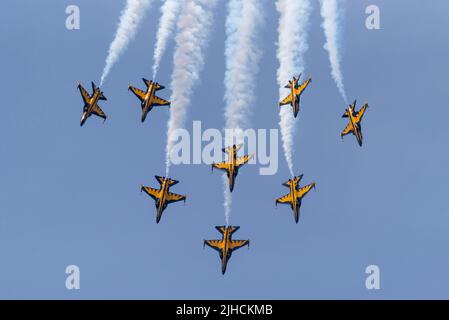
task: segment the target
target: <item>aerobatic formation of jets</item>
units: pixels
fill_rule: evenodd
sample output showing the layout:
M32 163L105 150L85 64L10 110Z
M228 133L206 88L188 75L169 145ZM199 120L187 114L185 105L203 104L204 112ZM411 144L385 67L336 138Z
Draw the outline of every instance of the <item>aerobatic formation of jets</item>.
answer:
M169 204L180 201L186 201L186 196L170 192L170 188L179 182L167 177L154 176L160 185L159 189L145 186L141 186L141 190L150 196L155 201L156 211L156 223L160 222L163 213ZM234 251L246 245L249 247L249 240L233 240L231 235L241 227L228 225L215 227L222 235L222 239L214 240L204 240L204 244L218 251L220 258L222 275L226 270L228 261ZM282 185L289 188L289 193L275 200L275 204L289 204L292 210L295 222L299 223L300 209L303 199L311 189L316 187L314 182L301 187L300 183L303 176L302 174L289 180ZM227 155L227 160L212 164L212 170L215 168L226 172L229 183L229 191L233 191L239 169L251 159L254 155L245 155L238 157L238 153L242 145L233 145L222 149ZM144 122L148 114L154 106L170 106L170 102L155 95L157 91L164 89L159 83L142 78L147 88L143 91L130 85L127 87L141 100L142 115L140 121ZM98 101L106 99L102 91L92 81L92 96L78 83L78 87L84 103L80 126L83 126L87 119L93 114L106 120L107 116L98 105ZM362 147L362 140L361 121L368 105L364 104L360 110L356 112L356 100L346 110L342 117L348 118L349 122L345 129L341 132L341 137L351 133L355 136L358 144ZM289 104L292 108L293 116L296 118L300 110L300 97L311 82L311 78L299 84L300 75L297 77L293 77L286 86L290 90L290 94L279 103L279 107Z

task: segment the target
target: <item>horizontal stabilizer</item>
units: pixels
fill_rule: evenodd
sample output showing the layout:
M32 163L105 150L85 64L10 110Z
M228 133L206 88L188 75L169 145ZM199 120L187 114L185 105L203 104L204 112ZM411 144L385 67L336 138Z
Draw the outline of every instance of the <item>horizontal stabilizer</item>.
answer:
M155 177L160 184L165 183L163 182L167 181L168 185L171 186L176 184L180 182L179 181L169 178L159 176L155 175Z
M222 234L227 230L225 229L230 229L230 233L232 234L240 228L239 226L227 226L229 227L223 226L218 226L214 227Z
M152 81L151 81L145 78L142 78L143 81L146 85L148 87L154 82Z

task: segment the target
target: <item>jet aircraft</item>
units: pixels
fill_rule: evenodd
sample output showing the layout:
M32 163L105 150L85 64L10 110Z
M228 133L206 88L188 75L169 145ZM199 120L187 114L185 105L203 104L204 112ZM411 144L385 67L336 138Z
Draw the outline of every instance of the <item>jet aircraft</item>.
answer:
M226 270L227 264L233 252L234 251L246 245L249 247L249 240L233 240L231 235L241 227L237 226L217 226L215 227L222 235L222 240L204 240L203 248L206 245L218 251L222 264L222 274L225 274Z
M87 119L93 114L102 118L106 121L107 116L98 105L98 100L107 100L102 91L92 82L92 92L93 90L92 96L88 93L86 89L78 82L78 88L80 92L84 102L83 113L81 119L80 126L83 126Z
M156 222L159 223L163 212L166 208L168 204L176 202L183 200L185 203L186 199L186 196L173 193L169 192L169 188L178 183L179 181L168 178L157 176L155 176L160 185L160 189L156 189L149 187L141 186L141 191L143 191L153 198L155 200L155 204L157 211Z
M287 105L288 104L292 106L294 117L296 118L298 113L300 109L300 98L302 94L312 80L311 78L308 79L300 85L299 84L299 80L301 76L300 74L298 77L299 78L293 77L293 80L289 80L289 83L284 87L290 89L290 94L283 100L279 103L279 106Z
M300 213L300 209L302 200L307 193L313 188L315 188L315 182L312 183L301 188L299 184L303 176L301 173L301 175L288 180L288 181L282 184L289 188L290 192L286 195L276 199L276 207L278 203L285 204L289 204L293 211L295 222L298 223Z
M214 168L226 171L229 182L229 187L231 192L233 191L236 177L238 173L239 168L245 164L251 159L253 155L247 155L237 158L237 153L242 146L243 145L235 145L235 144L231 147L223 148L222 151L228 154L228 160L223 162L217 163L212 164L212 171Z
M165 87L156 82L150 81L144 78L141 78L147 87L147 89L145 92L137 88L130 85L128 86L128 90L130 90L138 97L141 102L142 113L141 122L144 122L148 114L154 106L169 106L170 102L156 96L156 92L165 88Z
M350 104L342 116L344 118L349 118L349 122L345 129L341 133L341 138L346 135L352 133L356 138L359 146L362 146L362 141L363 139L361 125L361 121L368 105L368 104L363 105L359 111L355 111L356 103L356 99L351 106Z

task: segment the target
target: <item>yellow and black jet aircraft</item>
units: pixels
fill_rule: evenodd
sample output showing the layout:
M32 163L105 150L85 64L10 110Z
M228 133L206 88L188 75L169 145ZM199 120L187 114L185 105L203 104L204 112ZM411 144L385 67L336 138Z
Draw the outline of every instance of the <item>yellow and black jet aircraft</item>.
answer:
M315 188L315 182L312 183L303 187L299 187L299 183L303 177L302 173L301 175L288 180L288 181L282 184L289 188L290 192L286 195L277 199L276 200L276 207L278 203L285 204L290 204L294 214L294 218L296 223L298 223L300 213L300 209L303 197L313 188Z
M215 168L226 171L229 182L229 187L231 192L233 191L236 177L238 173L239 168L245 164L251 159L253 155L247 155L237 158L237 153L242 146L243 145L235 145L235 144L231 147L223 148L222 151L228 154L228 160L223 162L217 163L212 163L212 170Z
M231 235L241 227L237 226L217 226L215 227L222 235L222 240L204 240L203 246L207 245L212 248L218 251L222 262L222 274L225 274L227 264L233 252L234 251L246 245L249 247L249 240L233 240Z
M299 84L299 80L301 76L300 74L298 77L299 78L293 77L293 81L289 79L289 83L284 87L290 89L290 94L283 100L279 103L279 106L281 106L289 104L292 106L294 117L296 118L298 113L300 109L300 98L303 92L310 83L313 80L310 78L308 79L300 85Z
M150 81L142 77L143 82L146 84L147 88L146 92L143 91L130 85L128 86L128 90L130 90L139 98L141 102L142 114L141 121L144 122L146 118L148 113L151 111L154 106L169 106L170 102L166 100L160 98L156 96L156 92L165 88L165 87L156 82Z
M178 183L179 181L168 178L157 176L155 176L160 185L160 189L156 189L149 187L141 186L141 191L144 191L155 200L155 204L157 211L156 222L159 223L163 212L166 208L168 204L176 202L183 200L185 203L186 199L186 196L173 193L169 192L169 188Z
M98 100L107 100L102 91L92 82L92 88L93 92L91 97L89 94L79 82L78 84L78 88L80 92L84 102L83 113L81 119L80 126L82 126L89 117L93 114L102 118L106 120L107 116L98 105Z
M361 127L361 121L368 105L368 104L363 105L359 111L355 111L356 99L353 104L348 107L345 112L342 116L344 118L349 118L349 122L345 129L341 133L341 138L346 135L352 133L356 138L359 146L362 146L362 139L363 139Z

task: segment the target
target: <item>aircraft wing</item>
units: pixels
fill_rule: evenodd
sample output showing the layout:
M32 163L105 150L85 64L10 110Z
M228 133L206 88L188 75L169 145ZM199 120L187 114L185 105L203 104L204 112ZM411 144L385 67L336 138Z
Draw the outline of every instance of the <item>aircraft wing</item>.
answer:
M84 88L81 84L78 84L78 88L80 92L84 102L86 104L90 98L91 98L89 94Z
M342 137L348 134L353 132L354 131L354 127L353 127L351 122L349 122L349 123L346 127L341 133L341 137Z
M277 199L276 200L276 206L279 203L284 204L288 204L292 203L293 200L291 195L290 193L286 195Z
M170 105L170 102L168 101L155 96L154 99L154 104L158 106L161 106Z
M139 89L132 86L129 86L129 90L130 90L141 100L139 101L143 101L145 98L146 93L143 91Z
M179 201L184 200L184 201L186 200L186 196L173 193L168 192L166 199L168 203L178 202Z
M305 196L315 185L315 183L311 183L311 184L305 186L299 189L298 192L299 194L297 195L301 198Z
M361 121L365 112L367 107L368 107L368 104L365 104L358 112L356 116L355 115L355 120L358 124Z
M92 113L104 119L105 121L107 117L106 115L98 105L94 105L92 108Z
M216 163L212 164L213 168L215 168L226 171L229 169L229 164L226 162L219 162L221 163Z
M141 191L143 191L153 198L155 200L159 199L159 190L155 189L150 187L142 186Z
M250 246L249 245L249 240L231 240L229 246L230 249L232 250L236 250L246 245Z
M204 245L207 245L212 248L220 252L224 247L224 242L221 240L204 240Z
M288 104L292 104L291 103L293 99L293 97L291 93L289 96L288 96L283 100L279 103L280 106Z
M242 166L248 162L252 157L252 155L246 155L241 157L236 160L236 166L238 167Z

